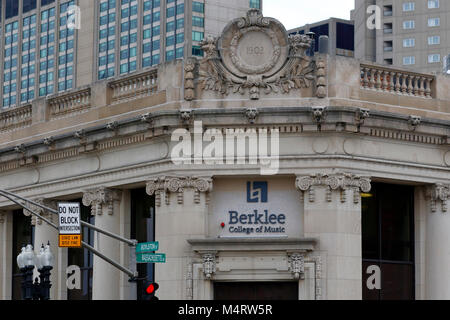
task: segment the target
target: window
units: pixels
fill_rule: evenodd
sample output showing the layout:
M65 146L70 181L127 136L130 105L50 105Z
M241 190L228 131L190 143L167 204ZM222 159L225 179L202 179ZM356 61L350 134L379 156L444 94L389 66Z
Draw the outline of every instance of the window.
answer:
M166 37L166 46L171 46L175 44L175 36L171 35L173 36L170 36Z
M12 214L13 225L12 240L12 251L16 256L20 251L24 244L29 244L34 245L35 227L31 223L31 216L26 217L23 213L23 210L15 210ZM18 267L15 259L12 259L12 300L21 300L22 298L21 286L22 280L22 274ZM9 105L9 98L7 105ZM5 100L4 101L3 101L5 106Z
M184 33L180 33L176 35L176 43L178 44L184 42Z
M192 25L198 27L204 27L204 18L200 17L194 16L192 18Z
M203 56L203 52L200 46L193 46L192 49L192 55L195 56L201 56L201 57Z
M403 42L403 47L414 47L415 45L415 40L414 38L410 38L408 39L404 39Z
M250 8L252 8L261 9L260 0L250 0Z
M439 8L439 0L428 0L428 9L432 9Z
M428 27L435 27L440 26L440 18L429 18L428 21Z
M169 7L171 8L167 8L167 18L169 18L175 16L175 7Z
M431 45L439 45L440 43L440 36L431 36L429 37L428 38L428 44Z
M204 13L204 4L196 1L193 1L192 7L193 5L192 10L195 12Z
M176 22L176 29L183 29L184 27L184 18L180 18L182 19L177 19Z
M403 29L414 29L415 27L415 21L413 20L407 20L409 21L404 21L403 24Z
M145 191L145 189L136 189L130 191L131 205L131 220L130 227L131 225L130 235L132 239L136 239L140 242L150 242L155 241L155 203L154 196L148 196ZM140 276L147 279L143 281L138 281L136 286L137 300L144 300L145 298L144 290L150 283L154 281L154 264L149 263L147 264L137 264L137 270ZM151 59L148 58L144 63L145 66L151 66ZM159 57L158 56L158 62L152 64L159 64Z
M176 50L176 58L179 59L179 58L183 58L184 54L184 48L182 47L178 48Z
M407 2L403 3L403 10L404 12L413 11L415 10L415 3L413 2Z
M411 65L415 64L415 56L405 56L407 57L403 57L403 65Z
M370 193L362 193L362 272L363 300L411 300L415 298L414 241L414 188L408 186L373 183ZM367 286L368 277L374 272L368 274L367 270L373 266L378 267L381 273L381 289L372 289Z
M175 54L174 50L168 50L170 51L166 51L166 61L169 61L174 60L175 56Z
M192 34L192 40L195 41L202 41L204 38L204 34L203 32L193 31Z
M428 63L439 63L440 61L440 54L432 54L428 55Z
M169 22L167 22L166 27L166 32L170 32L175 30L175 22L173 21Z
M92 300L92 288L93 266L93 253L85 249L77 249L69 248L67 253L68 259L68 265L76 265L80 267L81 275L81 286L80 290L67 290L67 300ZM80 218L81 220L91 224L95 224L95 216L92 216L90 208L81 204L80 209ZM93 246L94 240L94 230L90 229L86 227L82 227L82 235L83 241ZM82 203L81 199L75 200L74 201Z

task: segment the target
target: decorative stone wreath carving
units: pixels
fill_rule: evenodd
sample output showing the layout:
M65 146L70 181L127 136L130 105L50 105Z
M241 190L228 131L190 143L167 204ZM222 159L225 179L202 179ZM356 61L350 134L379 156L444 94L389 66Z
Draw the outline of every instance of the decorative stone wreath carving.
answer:
M369 192L371 189L371 181L369 177L361 177L347 173L343 173L332 175L322 174L313 174L309 176L299 177L296 180L296 186L300 191L304 192L308 191L310 202L316 202L314 186L322 186L327 187L326 201L331 202L332 200L332 190L340 190L340 199L343 203L347 201L347 190L353 189L354 193L353 201L355 204L359 203L360 197L360 192Z
M234 20L226 26L220 40L208 35L200 44L205 56L199 67L199 81L201 89L214 91L227 96L230 92L243 94L248 93L251 100L259 100L261 89L267 94L274 92L288 93L295 89L310 88L315 83L316 96L322 98L326 97L326 66L323 60L319 61L317 69L314 60L305 54L306 50L312 45L312 39L304 35L293 35L288 37L284 26L278 21L272 18L263 17L259 9L250 9L245 17ZM185 97L188 101L193 99L192 82L192 73L188 71L185 75ZM188 61L185 66L189 71L194 69L192 62Z
M177 200L178 204L184 204L184 190L188 188L194 189L194 204L200 204L200 193L204 193L209 194L212 190L212 178L206 177L167 177L163 176L161 177L154 178L147 182L146 191L148 195L155 195L155 205L159 207L161 204L161 197L163 193L165 196L165 201L166 205L170 205L170 193L177 193Z

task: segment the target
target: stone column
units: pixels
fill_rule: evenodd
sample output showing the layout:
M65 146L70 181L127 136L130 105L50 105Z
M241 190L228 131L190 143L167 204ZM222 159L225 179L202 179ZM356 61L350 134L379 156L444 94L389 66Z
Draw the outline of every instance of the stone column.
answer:
M101 187L94 189L88 190L84 192L82 201L85 206L91 206L91 212L95 219L95 225L112 233L120 234L120 204L122 191ZM93 273L92 300L120 300L120 273L121 271L94 254L93 263ZM120 263L120 242L117 240L102 234L95 232L94 247L104 255L109 258Z
M205 238L207 233L207 223L209 194L212 190L212 179L208 177L156 177L147 183L147 194L155 196L156 214L155 227L156 231L155 238L160 244L160 252L166 254L167 264L155 264L155 279L160 285L157 296L161 299L175 299L184 300L192 297L192 285L190 285L192 271L190 267L193 254L192 249L186 240L191 239Z
M31 222L34 227L35 225L34 246L35 255L39 252L42 244L45 246L49 241L51 250L54 256L54 263L50 279L52 286L50 290L50 299L55 300L60 298L60 285L66 286L58 281L61 279L59 274L61 271L59 264L59 257L58 230L53 227L46 222L24 209L23 211L24 215L29 216L31 215ZM58 226L58 219L56 215L38 206L30 205L29 208L34 212L40 215ZM33 201L52 209L57 209L57 202L49 199L40 198ZM35 267L33 277L34 278L38 277L39 273Z
M362 299L362 269L361 226L361 202L360 191L369 192L371 188L370 179L366 177L358 177L354 175L341 173L330 175L319 174L297 177L296 186L302 193L304 204L304 236L319 239L317 249L323 260L323 270L322 275L323 287L322 292L324 299L332 300L349 299L355 300Z
M13 261L15 262L16 257L19 253L12 252L13 242L13 215L11 211L0 210L0 300L10 300L11 298L12 290L11 286L12 282L12 270Z
M449 270L450 262L450 213L447 202L449 198L450 190L450 186L441 184L437 184L427 188L426 193L429 206L429 211L426 217L426 241L425 245L426 255L425 267L426 273L425 277L426 299L439 299L446 300L450 299L450 274Z

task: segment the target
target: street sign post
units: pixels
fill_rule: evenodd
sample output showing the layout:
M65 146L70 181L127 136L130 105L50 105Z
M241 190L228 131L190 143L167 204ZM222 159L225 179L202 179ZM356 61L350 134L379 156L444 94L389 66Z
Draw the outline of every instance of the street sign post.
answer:
M159 242L149 242L145 243L138 243L136 247L136 253L140 253L157 251L159 248Z
M166 256L165 254L147 253L138 253L136 256L136 262L139 263L165 263L166 261Z
M80 248L82 240L81 237L80 205L80 203L58 203L59 225L59 247Z

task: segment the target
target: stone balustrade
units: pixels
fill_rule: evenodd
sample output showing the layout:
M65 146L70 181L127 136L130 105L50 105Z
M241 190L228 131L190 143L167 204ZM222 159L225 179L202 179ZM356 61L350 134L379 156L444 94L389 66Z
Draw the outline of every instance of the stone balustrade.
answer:
M361 78L361 88L383 92L387 92L417 97L428 98L432 98L434 95L432 84L435 79L434 75L413 72L367 64L360 64Z
M138 74L111 82L108 84L112 91L111 103L116 103L121 102L125 100L134 99L138 97L142 97L151 95L155 93L158 89L157 81L158 77L157 69L154 69Z
M70 114L79 113L86 110L90 108L91 102L91 88L86 88L81 90L80 90L52 98L48 99L48 104L50 112L50 117L51 119L63 117Z
M10 109L0 113L0 132L28 126L32 123L32 104L26 105Z

